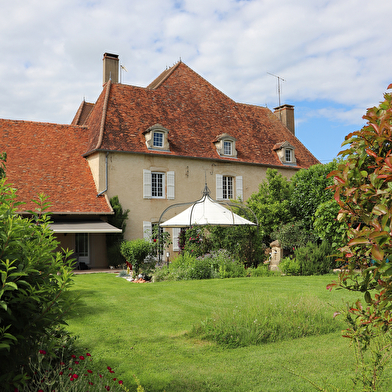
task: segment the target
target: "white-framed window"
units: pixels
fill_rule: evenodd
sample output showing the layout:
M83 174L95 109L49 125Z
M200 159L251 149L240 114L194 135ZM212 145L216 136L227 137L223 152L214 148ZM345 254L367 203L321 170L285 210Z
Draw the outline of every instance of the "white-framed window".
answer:
M224 142L223 140L223 154L226 155L232 155L232 149L233 143L234 142L225 140Z
M173 251L180 251L179 241L179 237L181 230L181 228L174 227L173 229L172 227L172 235Z
M218 174L216 176L216 196L217 200L239 199L243 200L243 181L242 176L229 176Z
M164 198L165 196L165 181L165 177L164 173L151 172L151 197L154 198Z
M234 192L233 191L233 177L229 176L223 176L222 181L223 179L223 185L222 183L223 189L222 188L223 195L223 199L233 199Z
M293 160L292 158L293 154L293 150L288 148L286 148L285 151L285 161L288 162L292 162Z
M162 148L163 148L164 144L164 136L163 132L159 132L155 131L153 134L153 147Z
M76 233L75 236L75 251L78 257L78 261L83 261L81 262L89 263L89 234L87 233Z
M175 175L174 171L169 171L165 173L161 172L144 169L143 172L143 198L147 199L156 198L160 199L164 198L171 199L175 199Z

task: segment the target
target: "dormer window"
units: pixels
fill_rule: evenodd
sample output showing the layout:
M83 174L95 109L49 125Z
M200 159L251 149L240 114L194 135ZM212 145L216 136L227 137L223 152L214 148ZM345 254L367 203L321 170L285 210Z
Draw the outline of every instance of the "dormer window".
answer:
M155 124L143 132L146 141L146 145L149 150L159 150L170 151L170 147L168 139L168 135L169 131L160 124Z
M222 133L224 134L219 135L214 143L218 153L220 156L227 157L236 158L237 156L237 152L235 144L236 143L236 139L226 133Z
M294 151L295 147L290 144L289 142L285 141L286 142L279 143L274 146L273 150L277 153L278 157L283 164L292 165L296 165L296 160Z
M153 134L153 147L162 148L164 143L164 135L162 132L156 131Z

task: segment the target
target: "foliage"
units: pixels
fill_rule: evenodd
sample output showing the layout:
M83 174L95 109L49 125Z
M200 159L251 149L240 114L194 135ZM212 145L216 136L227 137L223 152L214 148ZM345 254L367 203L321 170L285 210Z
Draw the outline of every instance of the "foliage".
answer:
M190 336L214 341L223 346L232 348L263 344L314 335L327 334L339 330L342 325L329 317L325 304L316 298L309 297L289 298L274 300L267 298L255 298L249 297L243 306L237 306L233 309L221 310L197 324L193 326Z
M288 249L293 250L297 248L305 246L309 242L316 242L317 240L313 232L307 229L302 221L295 221L284 225L280 228L277 231L274 235L284 249Z
M72 277L72 266L73 260L68 260L71 252L62 250L65 253L55 252L58 243L49 227L49 216L46 212L48 205L44 196L40 195L36 202L37 206L36 212L31 212L33 218L24 218L17 214L17 210L20 204L16 202L16 190L5 184L5 178L0 183L0 266L1 279L0 292L0 367L2 371L0 378L0 383L6 391L12 382L17 382L22 380L21 376L16 376L21 366L32 353L37 350L37 342L44 336L50 338L52 329L57 326L65 323L64 318L67 311L74 301L67 293L73 282Z
M347 234L348 226L344 220L340 221L337 218L340 208L338 203L333 199L320 204L317 208L314 217L314 231L321 239L329 242L334 250L344 245L347 238Z
M19 390L20 392L41 391L58 391L83 392L87 390L102 391L118 391L122 389L123 381L117 378L114 371L109 365L104 372L95 370L91 354L87 352L83 355L76 355L64 356L62 352L59 356L52 355L44 349L41 349L31 357L28 365L29 375L29 379L27 385Z
M331 255L332 251L331 247L329 243L324 240L320 245L310 242L306 246L299 248L295 249L294 256L299 265L301 275L318 275L325 274L331 271L334 263L334 259Z
M260 183L258 192L251 195L247 202L248 205L256 215L258 220L261 240L265 243L270 243L272 233L277 230L281 225L289 222L292 220L292 216L290 208L290 201L291 187L290 182L275 169L267 169L266 176L268 177Z
M386 364L391 355L390 337L392 326L392 269L389 262L392 258L392 179L392 97L388 93L384 95L384 101L377 107L369 108L364 118L368 123L360 130L347 135L344 145L349 147L340 154L346 159L330 176L335 181L331 187L336 201L340 207L338 218L348 223L348 240L341 250L340 262L344 263L346 268L339 274L339 279L328 286L328 288L342 288L352 291L364 293L364 297L342 311L349 324L344 336L350 339L356 348L360 374L356 379L366 392L377 390ZM382 336L386 337L388 343L379 345L377 342ZM366 359L369 352L373 354L369 363ZM358 269L360 273L355 273L353 269Z
M107 254L109 265L117 266L125 264L125 260L121 253L121 243L124 238L124 234L126 226L126 220L128 219L129 209L123 210L119 200L118 196L114 196L109 200L115 214L108 217L108 223L120 229L122 229L122 233L107 233L106 236Z
M294 258L290 257L286 257L281 260L279 264L279 270L283 273L287 275L299 275L301 270L299 262Z
M152 250L152 244L148 240L144 239L137 239L130 241L123 241L121 244L121 253L127 261L133 266L135 274L137 275L145 259L151 254Z
M6 176L6 163L7 155L4 151L3 153L0 153L0 180Z
M169 266L164 266L155 270L154 275L154 281L173 280L193 280L219 278L231 278L244 277L247 273L243 264L238 262L225 250L219 250L197 257L187 252L183 252L175 258Z
M261 264L254 268L248 268L246 271L248 276L253 277L263 277L274 276L275 274L274 272L270 270L268 265L266 264Z
M291 179L292 189L290 196L290 207L293 217L298 221L302 221L305 229L312 230L314 217L317 207L321 204L332 199L333 195L332 191L328 187L333 183L332 179L327 177L330 172L336 168L338 164L337 159L327 164L317 164L312 166L307 169L302 169L296 172Z

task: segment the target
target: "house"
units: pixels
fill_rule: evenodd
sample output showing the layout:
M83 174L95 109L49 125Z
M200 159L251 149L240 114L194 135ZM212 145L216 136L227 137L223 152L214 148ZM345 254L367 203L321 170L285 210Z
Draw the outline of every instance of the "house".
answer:
M79 165L82 171L80 181L70 182L72 190L66 194L69 210L64 212L67 216L92 217L100 221L111 212L108 200L116 194L123 208L130 210L125 235L126 240L150 235L152 227L157 224L163 211L172 204L200 199L206 182L210 189L212 198L219 200L239 199L245 200L256 191L268 168L275 168L288 178L301 168L306 168L319 162L295 136L294 121L294 106L282 105L273 112L265 107L237 103L225 95L181 61L166 70L147 87L138 87L119 83L119 59L117 55L105 53L103 59L103 89L95 104L82 102L71 124L67 125L9 122L20 129L20 142L24 141L24 131L33 134L42 128L42 146L47 142L57 146L48 159L44 148L42 160L35 161L38 172L45 180L30 177L29 170L19 171L24 184L30 184L32 180L39 184L33 191L46 191L40 185L54 186L53 181L57 182L56 192L52 193L55 208L63 196L57 189L68 185L62 175L70 163ZM5 145L3 141L3 133L11 135L14 131L5 125L6 119L0 125L1 143L0 150L4 150L11 156L8 163L10 180L17 181L13 174L14 156L8 152L12 142ZM72 148L61 148L64 135L74 135ZM178 229L173 228L171 234L174 242L169 254L178 251L177 243ZM49 162L60 166L58 171L53 175ZM77 211L76 207L83 198L85 208ZM169 219L180 211L173 210L164 218ZM94 266L94 255L87 259ZM90 242L88 249L93 252L94 245ZM65 243L65 232L60 240ZM14 144L15 154L19 147ZM46 135L45 126L50 130Z

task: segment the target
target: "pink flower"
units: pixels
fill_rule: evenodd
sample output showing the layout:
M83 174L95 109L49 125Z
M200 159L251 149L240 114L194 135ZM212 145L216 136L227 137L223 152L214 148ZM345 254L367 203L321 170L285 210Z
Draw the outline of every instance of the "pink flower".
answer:
M77 374L73 374L72 378L73 377L75 379L79 378L78 377L78 375Z
M46 353L46 351L44 350L39 350L39 353L43 355L47 354Z
M121 380L117 383L122 384L123 384L123 381Z

